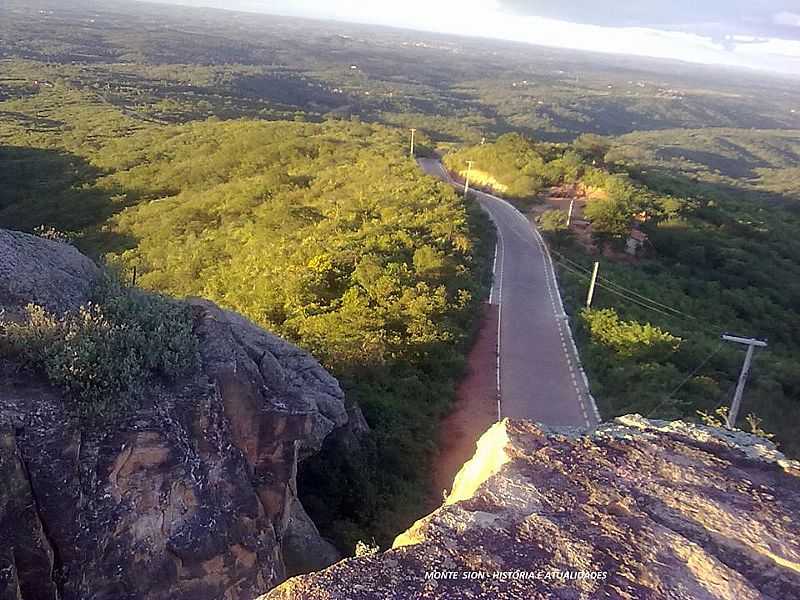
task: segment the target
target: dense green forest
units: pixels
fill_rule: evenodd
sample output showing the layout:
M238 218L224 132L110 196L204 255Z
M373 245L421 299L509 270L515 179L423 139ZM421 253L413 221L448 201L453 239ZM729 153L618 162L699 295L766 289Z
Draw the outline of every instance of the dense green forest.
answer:
M360 456L316 468L312 460L300 476L300 493L316 521L345 548L372 537L385 544L423 512L428 494L425 465L435 451L436 425L450 404L483 292L492 238L481 211L468 206L447 186L424 176L407 156L404 132L354 121L330 121L321 124L240 120L199 122L185 125L130 128L133 133L115 140L119 127L128 126L119 114L93 131L97 149L70 136L47 136L48 146L62 145L63 150L4 147L3 205L3 224L30 230L41 224L71 233L77 244L138 279L136 284L174 296L202 295L242 314L311 351L341 380L351 401L358 402L373 429ZM91 129L82 119L98 108L89 102L70 115ZM41 182L27 177L44 168L51 171ZM79 147L86 157L67 152Z
M424 512L425 479L440 417L448 408L474 325L494 237L481 212L420 172L407 156L407 128L416 127L419 154L446 150L445 163L458 172L471 160L525 210L550 186L573 186L594 196L585 212L599 241L617 248L625 239L633 213L646 213L650 247L636 262L601 258L601 280L593 313L580 312L587 270L594 258L566 232L564 215L550 211L541 218L561 265L560 279L603 416L635 411L661 417L695 416L727 402L742 358L740 349L717 344L721 330L769 338L771 346L757 357L743 412L755 412L790 453L797 454L800 413L798 246L799 80L746 72L366 26L114 1L5 0L0 8L0 226L31 231L53 227L94 257L107 259L146 287L176 296L203 294L309 349L334 371L374 428L357 460L309 460L300 467L300 492L315 521L346 550L360 537L385 543Z
M450 403L481 292L481 275L488 249L473 242L484 222L476 211L471 216L450 188L423 176L405 155L404 134L355 122L312 124L235 122L197 124L137 135L106 147L98 163L112 172L100 185L134 194L139 204L120 213L109 227L118 235L137 240L137 246L114 256L129 269L136 266L143 286L178 296L199 295L231 308L310 350L343 382L351 400L359 403L373 429L369 452L358 466L344 463L334 485L322 492L307 474L300 481L307 507L326 530L335 530L346 547L369 533L384 543L422 512L426 491L425 465L434 449L436 424ZM348 497L350 489L359 489L360 502Z
M483 172L491 176L493 181L487 182L487 186L512 199L531 199L548 187L582 181L591 186L610 189L621 182L622 177L610 174L596 165L601 165L610 142L595 134L582 134L570 145L550 143L534 143L517 132L500 136L494 143L469 146L447 153L444 158L444 164L450 170L463 175L467 168L467 161L473 161L475 174Z
M594 237L617 252L626 238L635 214L646 212L647 220L641 227L649 236L647 250L637 261L593 256L565 231L565 221L544 212L541 225L548 233L560 266L560 278L595 395L604 417L635 412L661 418L696 417L699 410L708 413L729 403L743 357L742 349L721 344L718 336L724 332L769 339L769 347L758 356L747 389L741 424L746 429L745 416L752 411L790 454L800 453L796 432L800 426L800 345L797 340L800 333L800 246L796 234L800 225L800 198L789 188L776 188L776 180L788 180L800 157L800 134L793 132L722 130L667 135L659 133L635 133L612 141L584 135L570 145L536 143L515 135L504 136L495 143L463 148L445 157L445 162L453 171L461 171L467 158L496 178L512 197L532 197L553 185L572 184L597 191L583 212L592 225ZM601 262L601 279L592 311L581 311L594 259ZM742 169L752 169L752 177L742 179ZM670 164L667 157L683 157L678 164Z

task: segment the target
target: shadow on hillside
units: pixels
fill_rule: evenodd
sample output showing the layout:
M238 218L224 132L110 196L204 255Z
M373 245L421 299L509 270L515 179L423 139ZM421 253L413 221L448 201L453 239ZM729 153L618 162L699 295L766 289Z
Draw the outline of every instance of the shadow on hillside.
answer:
M98 257L102 252L132 247L136 240L102 229L106 221L125 207L126 191L118 186L99 187L96 181L105 174L92 165L84 158L65 151L0 145L0 227L30 232L42 226L77 235L77 246L94 257Z
M778 193L752 187L738 186L722 182L705 180L700 177L687 175L678 171L663 167L651 167L643 168L635 167L627 170L631 176L654 191L669 194L680 197L693 197L721 201L741 202L753 205L776 206L800 214L800 199Z
M30 131L45 132L57 130L65 124L60 121L39 116L34 116L15 111L0 111L0 119L5 120L13 121L25 126Z
M675 160L688 160L699 165L718 171L725 176L742 179L752 179L758 177L756 169L770 166L768 164L743 148L736 149L741 156L734 158L725 156L720 153L680 147L661 147L656 150L655 155L658 160L668 161Z

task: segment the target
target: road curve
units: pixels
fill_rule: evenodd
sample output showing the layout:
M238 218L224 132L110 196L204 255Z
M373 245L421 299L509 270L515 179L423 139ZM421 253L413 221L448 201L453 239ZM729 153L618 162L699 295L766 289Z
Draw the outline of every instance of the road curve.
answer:
M551 258L542 237L527 218L505 200L489 194L472 190L496 226L498 238L490 303L498 305L499 312L496 374L499 403L498 416L529 419L549 425L593 426L601 420L590 392L564 311ZM418 159L423 171L450 183L455 184L439 161L432 159Z

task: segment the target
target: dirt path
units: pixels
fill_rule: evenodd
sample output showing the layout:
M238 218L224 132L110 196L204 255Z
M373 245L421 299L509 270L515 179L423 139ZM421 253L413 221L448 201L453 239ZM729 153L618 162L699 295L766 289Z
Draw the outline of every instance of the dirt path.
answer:
M462 465L474 455L477 439L496 421L497 413L496 384L496 342L498 306L486 303L483 307L483 317L477 339L468 357L467 373L457 388L457 398L452 411L441 423L439 434L439 453L433 463L431 503L436 506L441 504L443 490L450 490L455 476Z

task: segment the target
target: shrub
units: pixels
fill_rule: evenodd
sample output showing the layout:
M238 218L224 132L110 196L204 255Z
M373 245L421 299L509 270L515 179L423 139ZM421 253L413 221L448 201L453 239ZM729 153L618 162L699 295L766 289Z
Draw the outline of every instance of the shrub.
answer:
M0 350L21 359L29 366L45 374L50 383L65 390L69 411L83 418L98 419L120 416L136 406L148 382L154 377L171 379L196 369L198 362L197 340L192 332L192 323L188 308L162 297L123 287L114 279L106 276L96 288L94 300L74 311L59 316L33 304L26 306L27 318L21 322L0 321Z
M558 247L562 246L568 241L571 236L571 232L568 223L568 213L562 210L552 209L542 213L537 219L539 229L548 236L549 241Z
M568 229L567 221L568 217L567 213L561 210L553 209L544 212L539 216L538 221L541 230L550 233L555 233L565 231Z
M603 309L597 310L585 309L580 313L593 342L610 349L621 357L657 362L665 361L668 357L678 349L681 339L672 335L668 332L649 324L643 324L633 321L622 321L614 309Z
M596 200L588 203L584 209L584 215L592 224L592 232L599 237L622 239L630 232L633 209L624 201L613 198L601 200Z
M380 547L376 544L374 542L370 543L366 543L360 540L356 544L354 554L357 557L369 557L377 555L380 551Z
M43 225L40 225L34 229L33 233L39 237L45 239L62 243L72 244L75 235L70 233L66 233L55 228Z

